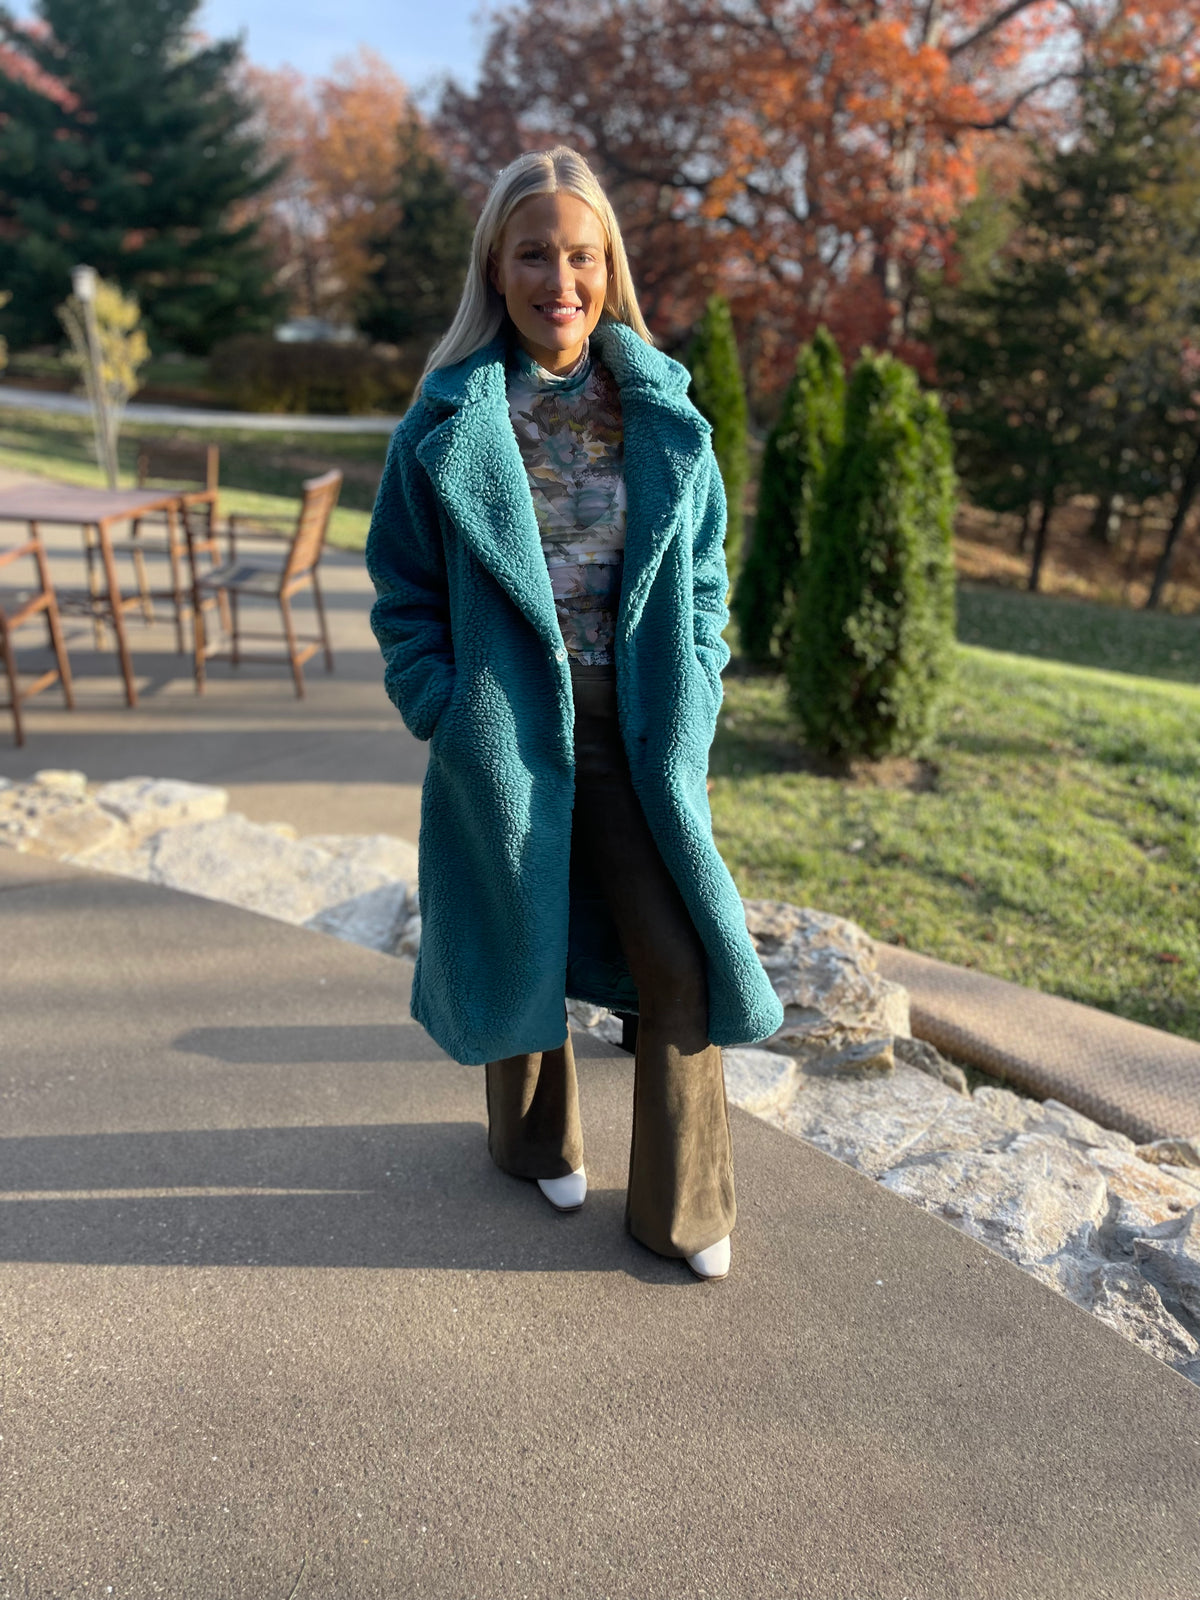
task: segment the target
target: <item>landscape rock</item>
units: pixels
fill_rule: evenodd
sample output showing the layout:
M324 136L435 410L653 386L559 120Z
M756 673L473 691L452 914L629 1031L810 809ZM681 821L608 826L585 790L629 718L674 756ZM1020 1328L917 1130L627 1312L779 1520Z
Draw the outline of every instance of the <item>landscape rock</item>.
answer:
M415 962L419 947L421 934L421 913L411 911L412 896L410 891L408 903L410 908L402 928L392 947L391 953L396 956L405 958Z
M406 842L382 836L341 840L336 853L311 839L295 838L294 830L253 823L236 812L210 821L187 823L161 830L135 848L95 854L90 865L232 904L297 925L310 925L383 951L392 948L407 911L407 879L413 864L413 849Z
M1104 1127L1052 1098L1041 1103L1005 1089L982 1084L975 1092L975 1097L994 1117L1016 1132L1039 1131L1063 1138L1076 1145L1086 1148L1109 1148L1132 1153L1135 1145L1125 1134Z
M1136 1152L1142 1159L1150 1162L1200 1170L1200 1135L1193 1137L1163 1138L1138 1146Z
M186 823L212 820L222 817L227 811L228 795L225 789L176 780L133 777L104 784L95 789L94 801L125 825L131 843L137 844L161 829Z
M88 780L84 772L72 769L40 769L29 782L29 787L64 794L69 794L81 796L86 792Z
M892 1041L894 1058L920 1070L961 1094L969 1094L967 1078L962 1068L944 1059L933 1045L923 1040L909 1037L895 1036Z
M1049 1259L1098 1230L1107 1213L1107 1191L1103 1176L1064 1140L1037 1134L1019 1134L1001 1150L952 1149L935 1152L887 1172L880 1180L885 1187L943 1216L957 1226L1028 1268L1049 1265Z
M1190 1376L1200 1379L1200 1342L1167 1310L1157 1289L1140 1276L1135 1266L1101 1260L1089 1266L1081 1275L1081 1281L1070 1298L1150 1354Z
M1179 1182L1165 1168L1143 1161L1134 1153L1127 1153L1112 1147L1094 1147L1085 1152L1087 1159L1102 1173L1110 1192L1112 1206L1109 1227L1118 1246L1131 1249L1134 1239L1143 1231L1182 1215L1197 1203L1198 1193L1192 1186Z
M744 905L748 931L776 992L784 1006L784 1023L763 1045L784 1050L799 1057L844 1054L849 1071L888 1070L880 1041L911 1034L907 991L878 974L873 942L863 930L843 918L777 901L747 900ZM858 1048L872 1042L877 1046L855 1055Z
M344 901L325 907L305 920L303 926L364 947L391 954L407 922L407 884L403 882L389 882Z
M795 1093L779 1124L841 1160L877 1178L911 1158L933 1150L993 1148L1009 1134L969 1097L964 1097L915 1068L899 1062L887 1078L850 1077L808 1066L798 1071Z
M1145 1231L1133 1243L1134 1260L1144 1275L1150 1277L1161 1293L1176 1301L1186 1314L1200 1325L1200 1207L1195 1207L1180 1218L1171 1219Z
M753 1114L761 1115L782 1110L792 1097L797 1068L793 1059L783 1054L759 1048L726 1048L722 1053L727 1097L732 1103Z
M565 1002L570 1023L583 1030L590 1030L596 1027L611 1014L607 1009L576 998L568 998Z
M121 823L87 794L84 774L47 772L28 782L10 785L0 792L0 843L21 852L57 859L84 860L125 837Z

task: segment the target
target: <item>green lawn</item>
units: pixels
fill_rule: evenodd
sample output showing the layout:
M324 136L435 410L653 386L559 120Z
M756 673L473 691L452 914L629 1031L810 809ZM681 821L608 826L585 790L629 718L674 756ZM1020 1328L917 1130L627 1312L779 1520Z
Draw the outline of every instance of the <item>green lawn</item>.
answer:
M201 437L193 430L153 428L127 423L122 435L120 453L123 484L133 485L138 439L194 441L199 437L221 446L222 511L270 514L288 521L295 515L301 479L337 466L347 474L330 530L330 543L351 550L364 547L370 512L387 448L386 434L320 434L286 431L268 433L238 429L206 429ZM90 419L82 417L0 408L0 467L78 483L101 484L105 481L94 457Z
M973 647L958 648L956 679L919 785L889 788L820 774L803 755L779 678L730 672L711 765L713 825L719 846L744 896L787 899L850 918L881 939L1200 1040L1200 689L1155 677L1128 675ZM1046 645L1041 597L1016 597L1013 642ZM1162 644L1137 646L1170 664L1176 634L1164 628Z
M1032 596L1020 591L959 582L957 595L958 635L961 642L995 650L1193 684L1200 683L1200 616L1180 616L1050 596Z

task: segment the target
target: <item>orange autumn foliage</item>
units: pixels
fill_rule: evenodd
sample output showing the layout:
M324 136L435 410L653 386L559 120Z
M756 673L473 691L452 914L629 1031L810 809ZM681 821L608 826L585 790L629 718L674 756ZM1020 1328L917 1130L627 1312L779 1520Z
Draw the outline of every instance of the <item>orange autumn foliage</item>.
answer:
M309 81L292 69L247 69L247 84L259 103L261 125L271 157L287 159L288 169L256 202L257 213L278 262L279 280L288 290L296 313L341 319L346 317L361 292L374 259L369 241L392 221L399 128L413 113L404 84L377 54L361 46L355 55L336 60L329 76Z
M648 321L667 346L679 346L712 291L730 298L752 389L769 393L785 380L797 344L824 320L848 355L869 342L927 369L929 360L916 331L918 274L952 256L954 220L975 191L980 161L1016 181L1027 139L1057 139L1072 130L1073 84L1087 67L1132 53L1156 66L1164 92L1200 77L1200 0L1081 0L1069 10L1051 0L528 0L494 21L476 91L447 88L433 125L448 161L478 203L497 169L523 150L570 142L591 158L617 207Z

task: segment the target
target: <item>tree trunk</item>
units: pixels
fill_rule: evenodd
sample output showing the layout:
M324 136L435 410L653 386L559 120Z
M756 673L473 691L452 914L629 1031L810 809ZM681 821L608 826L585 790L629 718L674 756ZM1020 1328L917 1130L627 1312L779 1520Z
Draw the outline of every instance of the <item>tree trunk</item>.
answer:
M1032 499L1026 502L1023 513L1021 525L1018 534L1016 549L1017 553L1023 555L1027 549L1034 503Z
M1149 595L1145 603L1145 609L1155 609L1158 605L1169 576L1175 548L1200 484L1200 441L1198 441L1186 472L1175 510L1156 569Z
M1058 486L1050 482L1044 486L1040 507L1040 513L1035 536L1031 567L1027 587L1030 592L1037 592L1039 585L1042 565L1046 547L1049 524Z
M1100 543L1111 547L1116 544L1120 533L1122 513L1125 505L1124 496L1109 487L1100 496L1095 515L1089 529L1089 536Z

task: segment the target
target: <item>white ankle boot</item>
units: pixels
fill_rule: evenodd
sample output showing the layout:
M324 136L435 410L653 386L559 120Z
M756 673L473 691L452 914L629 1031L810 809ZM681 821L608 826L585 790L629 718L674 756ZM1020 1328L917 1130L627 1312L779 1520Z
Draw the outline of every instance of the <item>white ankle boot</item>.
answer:
M539 1188L543 1194L557 1210L564 1212L572 1212L581 1208L585 1199L587 1186L585 1170L583 1166L561 1178L536 1180Z
M730 1270L731 1252L730 1235L723 1239L692 1255L685 1257L686 1264L696 1276L702 1279L724 1279Z

